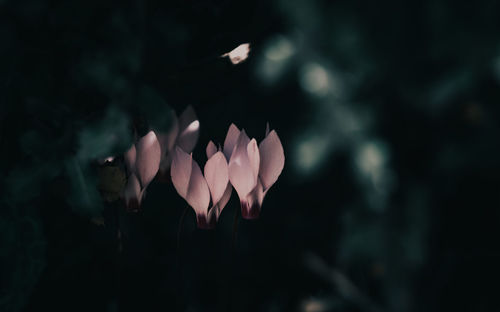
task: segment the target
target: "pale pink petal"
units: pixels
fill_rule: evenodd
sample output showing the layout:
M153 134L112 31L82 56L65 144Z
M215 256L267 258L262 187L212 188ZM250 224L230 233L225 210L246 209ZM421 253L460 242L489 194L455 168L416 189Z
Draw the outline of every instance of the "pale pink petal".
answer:
M217 213L216 215L217 221L222 211L229 201L232 193L232 187L230 183L228 183L223 195L217 204L215 208Z
M250 139L246 133L244 129L242 129L242 130L239 134L238 138L235 145L242 145L240 146L244 149L250 142ZM233 150L234 152L234 149Z
M186 153L181 149L178 146L173 153L171 171L170 170L173 185L181 197L186 199L188 191L190 176L191 178L192 164L192 157Z
M177 117L172 113L172 124L170 128L167 132L156 133L158 140L160 144L162 153L160 165L160 169L163 173L170 168L172 157L173 149L175 145L179 131L179 127Z
M285 158L284 153L283 147L277 134L273 129L269 134L259 145L260 157L261 160L260 165L259 174L264 190L268 189L276 182L284 167Z
M135 173L136 167L135 168L136 160L136 150L135 145L131 145L133 146L128 150L126 151L124 155L124 159L127 170L129 174L131 173Z
M142 138L137 142L136 163L136 169L138 178L141 184L142 188L145 188L153 179L156 175L158 171L161 158L161 150L160 145L154 132L150 131L149 133Z
M248 143L247 148L247 153L250 161L251 167L255 176L258 176L259 172L260 157L259 150L257 143L255 139L253 139Z
M228 56L232 64L237 64L242 62L248 58L248 56L250 49L250 44L248 43L243 43L245 44L241 44L237 47L231 51L220 56L224 57Z
M247 219L255 219L259 217L262 205L263 200L266 193L263 191L263 187L261 182L259 178L257 185L247 197L246 201L244 203L242 202L241 208L242 218Z
M212 204L214 205L219 202L219 201L223 195L228 183L228 165L225 157L222 152L217 152L207 161L204 168L204 172L205 178L211 193L212 199Z
M231 124L228 130L224 143L223 151L226 158L229 161L230 158L234 148L235 147L238 140L238 138L240 134L240 130L233 124Z
M189 204L195 211L197 215L207 215L210 199L210 192L206 181L204 177L198 164L193 159L192 163L192 167L186 199Z
M185 110L181 113L178 119L178 123L179 129L180 132L184 131L192 122L198 120L197 116L192 106L188 105Z
M135 175L136 174L131 174L128 178L128 180L123 192L123 198L125 199L125 203L128 210L136 210L139 208L141 200L142 195L141 188L139 181Z
M270 131L270 127L268 121L266 124L266 128L265 137L267 137Z
M211 158L218 150L215 144L211 141L210 140L206 148L206 150L207 158Z
M237 192L241 200L245 200L246 196L253 190L257 183L257 177L254 172L252 165L248 156L247 147L250 141L244 130L243 130L240 135L231 157L229 164L229 178L231 183Z
M196 115L192 107L188 106L179 118L179 134L177 138L177 145L181 148L188 153L192 152L198 140L199 136L199 132L200 124Z
M157 139L160 145L161 153L161 163L160 167L162 167L164 159L165 159L167 154L168 154L168 144L169 146L168 137L168 133L158 132L155 131L155 133L157 137Z

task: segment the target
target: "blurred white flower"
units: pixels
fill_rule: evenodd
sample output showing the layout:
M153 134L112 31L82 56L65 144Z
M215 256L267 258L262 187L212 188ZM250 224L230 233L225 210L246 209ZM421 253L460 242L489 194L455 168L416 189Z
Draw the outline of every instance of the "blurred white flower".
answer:
M249 43L245 43L240 45L231 51L220 56L223 57L229 57L230 60L232 64L238 64L242 62L248 58L248 55L250 51L250 45Z

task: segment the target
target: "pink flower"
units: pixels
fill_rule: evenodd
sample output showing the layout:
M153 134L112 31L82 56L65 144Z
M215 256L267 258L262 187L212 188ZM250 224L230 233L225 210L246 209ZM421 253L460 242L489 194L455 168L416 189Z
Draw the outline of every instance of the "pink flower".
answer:
M263 141L257 146L256 140L248 137L244 130L239 131L237 127L232 124L229 129L224 145L224 153L229 159L229 164L228 169L229 175L229 179L239 196L241 205L242 217L246 219L255 219L259 216L263 200L269 189L277 180L283 169L285 160L283 147L277 134L274 130L269 133L269 124L266 128L266 135Z
M124 159L128 174L128 178L127 183L123 192L123 196L127 209L130 210L135 211L139 209L146 188L156 175L159 169L161 154L161 149L157 137L153 131L150 131L129 149L124 155Z
M178 118L174 114L172 125L168 132L156 132L161 148L161 161L160 168L161 172L166 172L170 167L175 146L177 146L187 153L191 153L195 146L199 137L199 132L200 124L196 115L192 107L188 106Z
M171 171L171 177L175 188L181 197L183 197L194 210L196 214L198 227L204 229L209 229L214 228L222 210L227 203L231 194L231 189L228 190L229 179L228 174L228 165L223 153L217 150L211 141L207 147L207 155L208 159L205 165L203 174L197 162L192 159L192 156L179 147L176 147L172 158ZM212 203L209 210L210 198Z

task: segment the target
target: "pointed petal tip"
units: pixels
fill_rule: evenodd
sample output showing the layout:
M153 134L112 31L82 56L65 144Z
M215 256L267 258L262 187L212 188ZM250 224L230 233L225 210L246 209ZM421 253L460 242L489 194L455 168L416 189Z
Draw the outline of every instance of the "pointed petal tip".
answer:
M229 130L234 129L238 130L239 132L239 128L233 123L231 123L228 129L228 131L229 133Z
M214 141L209 141L209 142L206 148L206 152L207 158L211 158L218 150L216 145L212 142Z
M227 160L229 160L240 135L240 131L234 123L233 123L229 126L224 143L223 149L224 155L225 155Z

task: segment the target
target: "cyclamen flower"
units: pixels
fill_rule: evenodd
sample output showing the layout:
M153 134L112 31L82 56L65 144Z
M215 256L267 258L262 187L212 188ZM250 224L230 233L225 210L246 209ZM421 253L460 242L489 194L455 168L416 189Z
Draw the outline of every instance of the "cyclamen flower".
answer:
M124 158L128 174L128 179L124 190L123 195L127 209L134 211L138 210L145 192L146 188L156 175L159 169L161 157L161 150L159 142L154 132L150 131L136 143L125 153Z
M210 143L207 149L208 160L205 165L203 175L197 162L192 159L192 155L187 153L179 147L176 147L172 158L171 171L172 182L179 195L185 199L194 210L196 214L198 227L204 229L209 229L214 228L222 210L227 203L231 194L231 189L227 193L227 189L229 179L228 174L228 164L222 152L212 149ZM212 205L209 210L210 198Z
M229 179L239 196L241 205L242 217L246 219L254 219L258 218L262 207L263 200L269 189L277 180L283 169L285 160L283 147L277 134L274 130L269 133L269 124L266 128L266 135L263 141L257 146L256 140L248 137L244 130L239 131L237 127L232 124L229 129L224 146L224 152L226 157L230 157L228 169L229 175Z
M176 146L177 146L187 153L191 153L195 146L199 137L199 132L200 124L196 115L192 107L188 106L178 118L174 115L171 129L167 132L156 132L161 148L161 157L160 170L165 173L170 167L174 150Z

